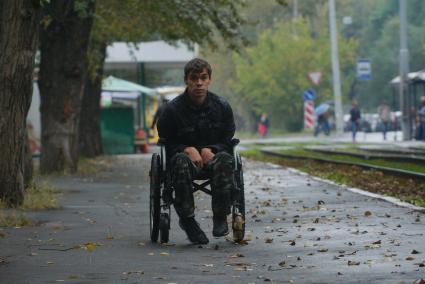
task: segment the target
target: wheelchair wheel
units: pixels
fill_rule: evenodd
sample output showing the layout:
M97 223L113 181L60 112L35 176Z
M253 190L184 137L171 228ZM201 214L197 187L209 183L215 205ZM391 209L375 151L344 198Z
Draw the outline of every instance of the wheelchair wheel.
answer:
M168 243L169 239L170 221L170 217L168 213L161 213L160 218L160 223L159 227L160 231L160 242L163 243Z
M161 170L160 159L159 154L155 153L152 156L151 164L150 177L150 233L151 241L155 243L158 239L160 220L160 207L161 183L160 174Z
M244 190L244 186L242 166L241 159L239 155L237 157L238 169L235 174L236 186L237 188L234 196L232 210L232 222L233 238L235 242L239 242L243 240L245 235L245 207Z

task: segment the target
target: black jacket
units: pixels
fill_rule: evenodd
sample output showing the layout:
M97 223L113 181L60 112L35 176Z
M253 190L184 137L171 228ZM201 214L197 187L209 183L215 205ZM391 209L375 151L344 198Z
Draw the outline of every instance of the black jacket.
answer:
M211 148L214 153L225 151L231 153L232 149L231 140L235 132L235 126L232 109L226 100L208 91L205 103L201 106L195 106L190 101L187 93L185 92L167 104L159 120L157 125L160 138L166 139L166 149L168 157L171 157L177 153L182 152L187 147L195 147L199 150L206 147Z

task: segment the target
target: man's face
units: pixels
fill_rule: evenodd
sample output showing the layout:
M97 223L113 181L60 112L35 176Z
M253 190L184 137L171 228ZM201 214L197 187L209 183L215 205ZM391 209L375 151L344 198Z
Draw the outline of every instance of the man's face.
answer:
M202 72L198 73L193 71L192 72L188 74L187 78L185 79L185 83L186 83L189 96L197 101L200 100L201 102L205 98L207 93L208 87L211 81L211 79L206 68Z

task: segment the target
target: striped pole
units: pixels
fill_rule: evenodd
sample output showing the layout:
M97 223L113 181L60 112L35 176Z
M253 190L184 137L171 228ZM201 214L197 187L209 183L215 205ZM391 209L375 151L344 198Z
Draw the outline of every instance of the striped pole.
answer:
M305 102L304 100L304 128L307 129L312 129L314 126L314 101L310 100L306 100Z

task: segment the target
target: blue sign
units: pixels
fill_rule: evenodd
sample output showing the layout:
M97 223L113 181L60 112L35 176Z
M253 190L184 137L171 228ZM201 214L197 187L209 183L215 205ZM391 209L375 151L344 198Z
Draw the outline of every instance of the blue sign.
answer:
M304 101L314 100L316 96L316 93L314 89L308 89L304 91L303 95Z
M357 64L357 78L358 80L367 81L371 79L371 63L370 59L358 59Z

